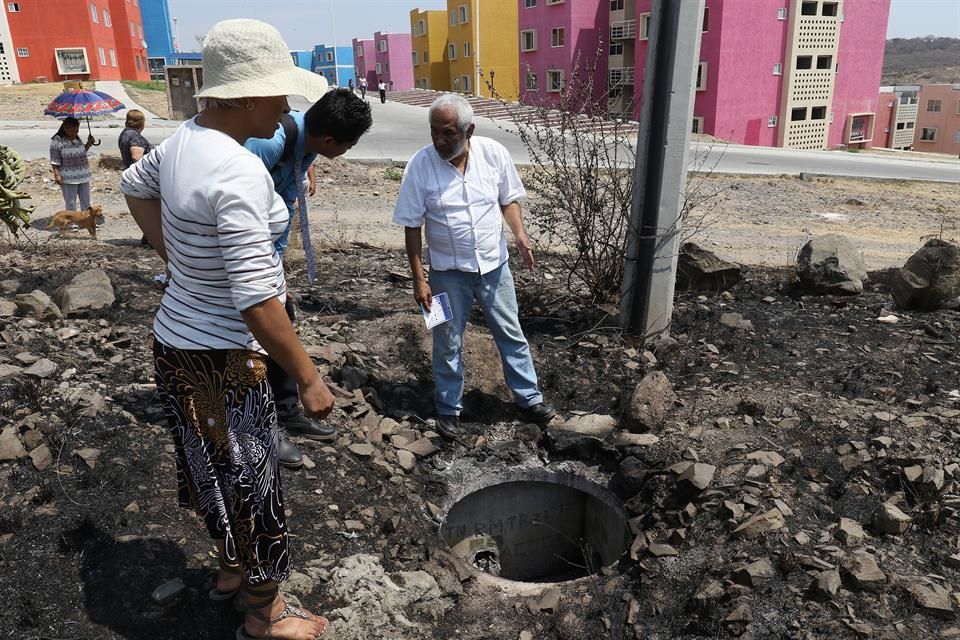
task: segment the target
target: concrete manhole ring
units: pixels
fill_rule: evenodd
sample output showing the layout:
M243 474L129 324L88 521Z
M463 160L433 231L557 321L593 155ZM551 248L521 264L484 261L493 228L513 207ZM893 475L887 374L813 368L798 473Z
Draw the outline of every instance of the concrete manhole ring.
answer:
M521 594L535 594L549 587L582 579L598 572L603 567L616 564L630 544L627 517L619 498L598 484L575 473L550 471L542 469L518 469L486 475L454 493L446 505L446 519L439 530L455 558L483 583Z

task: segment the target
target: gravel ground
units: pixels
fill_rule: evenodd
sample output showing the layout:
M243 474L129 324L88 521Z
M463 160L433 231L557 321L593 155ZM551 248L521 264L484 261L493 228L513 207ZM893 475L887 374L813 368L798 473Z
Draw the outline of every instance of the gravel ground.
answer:
M165 92L161 91L143 89L139 89L128 85L124 85L129 96L139 105L161 118L170 119L167 100Z

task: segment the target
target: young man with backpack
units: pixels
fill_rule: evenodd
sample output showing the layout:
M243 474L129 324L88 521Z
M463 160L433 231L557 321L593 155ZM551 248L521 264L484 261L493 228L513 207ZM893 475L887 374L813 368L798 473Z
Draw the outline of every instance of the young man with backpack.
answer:
M328 92L305 113L293 112L284 115L272 139L250 138L245 144L246 148L259 157L270 171L277 192L285 202L290 216L290 223L275 244L278 255L283 259L298 201L305 205L306 188L304 184L318 155L333 159L347 152L372 125L371 106L345 87ZM333 440L336 436L336 429L306 417L300 405L296 383L270 359L268 363L268 378L274 392L281 433L279 460L281 465L291 468L301 467L304 457L286 436L291 434L319 441ZM315 189L315 178L310 177L310 196ZM292 308L288 289L288 314Z

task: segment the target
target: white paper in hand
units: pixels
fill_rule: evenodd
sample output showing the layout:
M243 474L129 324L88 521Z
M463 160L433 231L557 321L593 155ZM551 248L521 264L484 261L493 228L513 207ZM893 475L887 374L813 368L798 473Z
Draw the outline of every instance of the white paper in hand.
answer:
M427 328L431 329L436 326L451 320L453 316L449 301L448 295L445 291L432 297L432 303L429 311L422 307L421 308Z

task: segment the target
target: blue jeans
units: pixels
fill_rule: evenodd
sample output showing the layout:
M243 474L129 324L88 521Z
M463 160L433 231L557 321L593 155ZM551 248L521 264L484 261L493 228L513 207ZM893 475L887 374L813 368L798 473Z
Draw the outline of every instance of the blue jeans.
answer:
M90 206L90 182L76 184L71 184L63 183L61 187L65 205L65 209L71 211L77 211L77 199L79 198L81 211L88 209Z
M434 296L446 291L454 319L433 328L433 369L435 380L435 402L438 415L459 415L462 409L462 398L464 386L462 355L462 343L463 335L474 298L479 302L489 329L493 335L500 354L506 383L520 407L525 408L544 402L539 389L530 350L519 323L518 310L513 277L508 264L504 264L485 274L452 270L440 271L430 270L429 283Z

